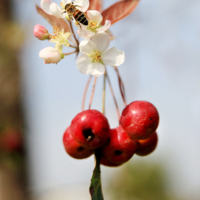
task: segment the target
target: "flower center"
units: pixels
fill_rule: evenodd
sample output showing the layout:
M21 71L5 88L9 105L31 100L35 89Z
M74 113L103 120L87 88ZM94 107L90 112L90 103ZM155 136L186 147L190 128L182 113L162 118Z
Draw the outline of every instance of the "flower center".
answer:
M98 50L92 50L94 51L90 54L89 55L90 58L92 58L92 63L98 62L99 63L103 64L103 61L101 56L102 54L102 52Z
M91 30L91 31L96 33L97 32L96 29L100 27L101 27L101 25L97 25L97 23L95 22L89 21L88 27L87 28Z
M65 6L63 2L61 2L60 5L64 10Z
M92 28L96 28L97 24L97 23L89 21L89 27Z
M54 25L53 27L53 31L54 35L49 34L49 38L52 39L56 39L57 36L58 38L61 34L61 32L58 27Z

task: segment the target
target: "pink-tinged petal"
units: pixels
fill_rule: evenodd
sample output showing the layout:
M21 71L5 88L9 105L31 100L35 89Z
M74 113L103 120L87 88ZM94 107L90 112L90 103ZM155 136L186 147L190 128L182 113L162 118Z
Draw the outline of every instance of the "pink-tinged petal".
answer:
M103 64L96 62L97 63L92 63L91 66L90 71L91 75L95 76L96 77L97 77L105 73L105 66Z
M77 35L78 33L79 37L84 38L88 38L87 32L84 30L79 29L78 31L77 29Z
M51 14L50 9L50 5L54 2L52 2L49 0L41 0L41 4L40 2L41 7L46 13Z
M122 64L124 62L125 58L124 52L122 51L120 51L114 47L104 52L103 53L101 57L102 57L103 61L106 65L114 66L118 66Z
M88 54L92 53L95 48L96 50L96 46L95 43L90 40L86 39L82 41L79 46L79 49L81 53Z
M92 63L90 58L88 57L90 56L84 55L80 55L82 56L78 57L77 62L76 60L77 67L80 72L84 74L89 74L90 72L90 68Z
M59 18L62 18L64 16L62 14L63 12L60 8L56 3L52 3L50 6L50 10L51 14Z
M80 11L84 12L88 9L89 5L89 0L75 0L74 3L74 5L77 5L81 7L77 7Z
M101 13L95 10L88 10L87 13L87 15L90 21L93 22L95 22L98 26L100 24L103 19Z
M44 63L47 64L54 63L58 63L62 58L62 56L60 52L56 49L52 47L47 47L43 49L39 52L39 57L44 59Z
M109 29L109 28L111 25L111 21L110 20L106 20L105 24L101 27L95 30L99 33L104 32Z
M110 39L108 34L104 33L99 33L95 34L92 38L91 36L91 41L95 43L96 45L96 50L103 51L105 51L108 47L110 43Z

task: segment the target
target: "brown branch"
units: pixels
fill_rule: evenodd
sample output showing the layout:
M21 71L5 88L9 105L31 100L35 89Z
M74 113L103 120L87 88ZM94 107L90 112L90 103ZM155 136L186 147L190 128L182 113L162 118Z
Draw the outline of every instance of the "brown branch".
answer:
M125 89L124 84L119 73L117 66L114 66L114 68L117 74L118 78L119 87L122 98L125 105L126 106L127 105L125 97Z
M112 86L108 75L106 72L106 75L109 85L111 92L111 93L113 97L114 102L116 107L118 117L118 121L120 118L120 114L118 105L116 100Z
M91 106L93 98L96 85L97 77L95 77L94 80L92 91L89 105L89 110L91 107Z
M73 25L72 27L72 23L73 22L69 21L71 31L77 44L77 46L79 46L79 42L74 32Z
M92 78L92 76L90 75L86 84L83 96L82 103L82 112L84 110L85 100L87 92L90 82Z

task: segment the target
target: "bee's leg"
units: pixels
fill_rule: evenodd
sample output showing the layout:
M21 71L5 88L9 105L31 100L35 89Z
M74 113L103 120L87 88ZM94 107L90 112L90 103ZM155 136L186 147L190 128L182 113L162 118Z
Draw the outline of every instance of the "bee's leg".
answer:
M82 31L82 28L80 22L75 21L78 26L79 24L79 26Z

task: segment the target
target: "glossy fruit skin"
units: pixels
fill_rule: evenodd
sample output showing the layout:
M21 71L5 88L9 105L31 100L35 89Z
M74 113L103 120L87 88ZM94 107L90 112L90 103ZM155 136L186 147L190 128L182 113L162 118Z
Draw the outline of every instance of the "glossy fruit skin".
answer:
M116 167L121 165L124 163L118 163L120 164L113 163L107 159L103 154L100 161L100 165L101 164L108 167Z
M94 110L90 109L92 110L87 110L83 111L75 116L71 123L71 132L74 139L79 143L86 148L93 149L97 148L103 145L106 141L109 136L110 126L107 119L102 113L97 110Z
M154 151L157 145L158 140L158 136L156 132L154 132L152 136L150 138L143 140L138 140L136 154L140 156L144 156L148 155Z
M125 107L120 118L120 123L123 128L132 139L146 139L150 137L156 130L158 126L159 122L159 114L155 106L149 102L145 101L134 101Z
M67 153L72 157L78 159L82 159L86 158L90 156L94 153L94 150L88 149L85 148L74 140L71 134L71 131L69 126L64 133L63 137L63 141L64 147Z
M113 163L120 164L121 164L127 161L132 157L136 150L137 145L135 140L131 139L121 126L116 127L118 128L112 129L110 131L110 137L108 141L102 148L103 155L110 161Z

